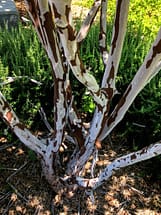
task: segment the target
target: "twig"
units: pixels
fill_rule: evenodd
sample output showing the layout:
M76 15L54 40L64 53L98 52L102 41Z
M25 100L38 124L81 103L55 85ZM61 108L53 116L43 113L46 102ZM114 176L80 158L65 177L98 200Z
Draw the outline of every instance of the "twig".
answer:
M124 200L126 201L121 202L119 208L117 210L117 214L122 211L120 210L123 210L124 206L127 204L128 200Z
M7 184L8 182L8 181L22 169L26 166L28 162L26 162L21 166L19 166L21 167L17 169L16 172L15 172L9 176L6 180Z
M104 215L104 212L103 212L96 208L95 211L99 213L101 215L101 214Z
M79 198L78 207L78 211L77 215L81 215L81 208L80 204L80 200Z
M53 131L53 130L49 123L47 119L46 114L43 109L42 106L39 110L39 115L40 113L41 118L43 121L45 125L50 132L51 134Z
M132 123L133 125L144 128L147 127L145 125L138 123L134 123L136 122Z
M42 209L42 206L38 205L36 208L34 215L39 215Z
M11 144L5 144L5 145L0 147L0 151L1 151L9 147L14 145L14 143L9 143Z
M54 194L52 190L50 192L50 197L49 195L50 201L50 206L51 214L54 215L55 213L54 200Z
M10 207L13 205L14 202L11 198L7 206L2 214L3 215L7 215L7 213Z
M93 179L94 177L94 171L96 163L98 160L98 151L96 148L93 155L93 158L91 168L91 175Z
M65 140L69 142L67 143L71 143L75 145L76 144L74 140L75 139L66 133L68 132L65 132L64 137Z
M21 18L22 22L26 24L30 24L31 22L32 21L27 18L23 16L19 17Z
M18 191L16 187L9 182L7 182L8 184L14 191L17 195L18 196L22 199L27 203L28 203L28 199L27 199Z
M111 148L113 148L113 144L110 133L108 136L108 140L110 144Z
M89 200L90 200L93 206L95 203L95 199L94 195L93 190L85 190L86 195L89 196Z
M81 199L82 195L81 197L81 192L78 192L79 201L78 202L78 211L77 215L81 215Z
M10 187L14 190L16 194L26 202L28 202L28 201L17 189L14 185L9 182L9 180L19 172L21 171L19 170L21 170L26 166L28 162L25 163L12 174L6 179L6 181Z
M144 195L144 192L137 189L128 184L127 183L127 187L133 191L141 195Z
M15 77L6 77L7 80L3 82L0 83L0 86L4 86L5 85L10 84L16 81L16 80L25 78L32 82L33 83L37 84L38 85L42 85L42 83L34 79L30 78L27 76L17 76Z
M0 167L0 170L4 170L17 171L17 169L15 168L10 168L4 167Z
M54 211L55 211L54 207L54 203L55 202L51 201L51 211L52 215L56 214L55 213Z
M0 196L0 202L6 199L6 197L7 199L10 194L10 192L6 192L8 193L1 193L4 194Z

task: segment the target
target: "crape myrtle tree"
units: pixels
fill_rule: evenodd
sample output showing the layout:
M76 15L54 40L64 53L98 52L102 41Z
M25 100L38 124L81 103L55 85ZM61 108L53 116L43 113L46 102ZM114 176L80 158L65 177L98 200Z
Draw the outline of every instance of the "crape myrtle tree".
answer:
M42 164L42 169L45 177L55 192L73 194L79 189L89 190L93 191L109 178L113 172L119 169L161 154L161 140L155 143L138 151L117 158L104 168L100 170L99 174L94 173L97 155L101 149L100 144L107 144L104 140L122 119L132 103L138 94L153 77L158 73L161 68L161 28L142 64L131 82L117 104L111 112L111 102L117 91L115 85L117 73L126 31L129 5L130 0L117 0L116 5L116 10L110 49L106 49L106 31L107 33L106 25L107 19L106 15L107 7L107 0L95 0L92 6L78 31L75 29L72 18L72 0L26 0L27 9L31 18L40 41L45 50L51 64L52 74L45 74L53 77L54 94L53 99L53 122L51 126L48 122L45 113L42 113L44 121L49 131L48 135L45 137L36 136L21 122L16 114L3 95L0 92L0 116L11 129L16 134L20 141L37 154ZM104 73L100 86L93 75L94 71L91 72L86 69L80 57L79 51L82 43L89 31L98 10L100 22L99 41L100 52L104 65ZM88 124L83 122L76 108L70 80L70 73L73 73L75 78L85 86L94 100L96 107L92 119ZM84 174L85 164L92 158L91 167L91 177ZM63 153L66 153L67 159L64 160ZM60 149L63 147L64 152ZM70 147L70 152L67 151Z

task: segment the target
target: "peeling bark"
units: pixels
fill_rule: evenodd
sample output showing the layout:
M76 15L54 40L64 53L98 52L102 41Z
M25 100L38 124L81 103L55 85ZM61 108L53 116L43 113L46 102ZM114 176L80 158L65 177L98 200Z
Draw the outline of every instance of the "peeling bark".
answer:
M89 188L94 190L110 177L114 171L119 169L161 154L161 142L159 141L155 144L145 148L137 152L131 153L116 159L109 165L95 178L93 173L97 158L97 155L101 149L101 142L115 127L123 117L138 94L151 79L158 73L161 68L161 28L150 50L141 66L113 111L109 114L111 100L112 100L116 90L115 83L123 45L126 30L129 4L130 0L117 0L115 19L113 27L113 34L111 42L111 47L108 54L106 43L106 22L107 0L95 0L91 8L80 29L77 33L74 27L71 10L72 0L26 0L28 11L36 31L49 59L51 64L54 88L53 107L54 112L53 117L53 125L46 123L50 133L47 138L38 138L21 122L3 95L0 92L0 116L4 121L24 144L35 152L40 158L44 174L53 189L59 193L73 193L80 188L88 189ZM95 17L100 8L100 27L99 40L100 52L105 68L101 86L99 86L94 76L89 73L85 68L79 54L80 44L84 40L88 33ZM79 115L75 105L69 78L69 70L71 70L77 79L87 88L96 104L96 109L90 123L86 127ZM92 155L93 161L91 169L91 179L82 178L82 173L86 163ZM65 150L69 148L70 152L67 156L67 162L63 161L60 151L61 146L66 146Z
M3 96L1 92L0 93L0 116L11 129L16 135L26 146L32 150L37 154L40 156L44 156L44 152L46 151L46 146L44 143L44 139L40 140L34 135L30 132L24 124L19 121L19 119L11 107L8 103L4 96Z
M87 179L85 179L78 177L76 179L79 185L86 188L90 188L94 190L95 189L105 182L105 181L109 179L114 172L124 167L126 167L134 164L151 158L161 154L161 141L158 142L142 149L136 152L131 153L116 159L110 164L101 172L97 178Z
M94 19L96 16L101 4L101 1L99 0L95 0L92 7L88 13L88 14L85 19L81 26L81 27L77 35L76 39L78 43L82 42L86 37L94 20Z

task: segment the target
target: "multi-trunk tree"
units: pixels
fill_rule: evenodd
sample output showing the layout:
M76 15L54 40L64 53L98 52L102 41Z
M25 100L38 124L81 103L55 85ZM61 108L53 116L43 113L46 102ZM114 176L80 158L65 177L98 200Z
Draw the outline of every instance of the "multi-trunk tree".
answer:
M110 50L108 51L106 45L106 22L107 0L95 0L78 33L73 24L71 7L72 5L72 0L26 0L27 8L32 21L39 38L45 50L51 64L52 74L45 74L53 77L54 94L53 101L53 123L51 126L47 121L45 113L42 112L43 119L49 131L47 137L40 137L33 134L19 119L1 92L0 95L0 116L23 143L37 154L42 164L42 169L47 180L56 192L64 192L72 194L80 188L94 190L110 177L114 171L127 166L153 157L157 155L161 154L161 140L139 151L127 154L114 160L104 169L102 169L98 175L94 174L94 169L100 148L100 144L108 144L103 141L122 119L130 106L138 94L151 79L158 73L161 68L161 27L157 36L143 62L136 74L119 101L111 112L111 102L116 92L116 88L115 83L124 40L126 31L129 5L130 0L117 0L115 18L113 26L113 31ZM100 53L104 64L104 74L100 86L92 74L86 68L81 60L79 51L82 43L89 31L95 17L99 10L100 25L99 40ZM70 80L70 73L74 74L75 78L85 86L94 100L96 106L92 120L88 124L83 122L76 108ZM87 178L83 176L84 168L87 161L92 158L93 160L91 166L91 176ZM64 161L63 153L67 153ZM70 153L67 152L70 147ZM64 151L62 152L62 146Z

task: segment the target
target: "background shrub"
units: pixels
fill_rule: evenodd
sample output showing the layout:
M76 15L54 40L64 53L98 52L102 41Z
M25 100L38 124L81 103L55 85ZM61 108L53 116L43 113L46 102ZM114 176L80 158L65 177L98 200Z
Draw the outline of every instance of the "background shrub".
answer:
M53 90L51 78L51 69L46 55L37 38L35 31L29 26L26 28L20 25L18 29L13 29L9 32L1 28L0 41L0 67L1 83L5 81L7 77L20 77L14 83L6 85L0 85L1 89L15 110L19 117L25 121L28 125L37 129L41 129L42 124L40 120L38 124L36 119L40 119L40 117L38 113L39 108L43 107L49 119L52 117L52 98ZM155 0L142 1L136 0L132 0L130 5L129 22L119 69L116 85L117 89L120 94L116 95L113 102L114 106L140 66L159 28L161 21L159 1ZM159 101L161 94L161 78L159 73L139 95L136 99L123 120L118 127L119 136L127 141L135 148L139 148L152 142L161 137L160 131L161 121L161 105ZM82 45L81 51L81 55L85 65L95 76L99 83L102 78L104 67L99 52L98 43L97 45L99 27L97 23L93 26L88 36ZM80 101L77 105L79 111L84 113L90 120L90 115L94 110L95 106L92 99L89 94L81 84L72 77L73 89L75 93L76 101ZM114 9L115 1L109 1L108 14L108 18L107 47L109 47L112 33L111 25L114 15ZM92 1L80 1L75 3L88 7L92 4ZM42 84L34 83L31 79L36 80Z
M52 89L51 82L51 71L49 63L45 53L38 40L35 32L29 25L26 29L23 26L19 25L18 29L13 29L9 31L5 29L1 29L0 40L0 80L1 84L0 87L2 91L8 100L12 105L15 111L21 120L23 120L30 126L38 128L37 121L35 125L35 118L38 117L38 111L40 107L46 108L49 106L48 102L50 98L50 94ZM16 80L12 83L4 85L2 83L8 81L7 77L11 77Z

